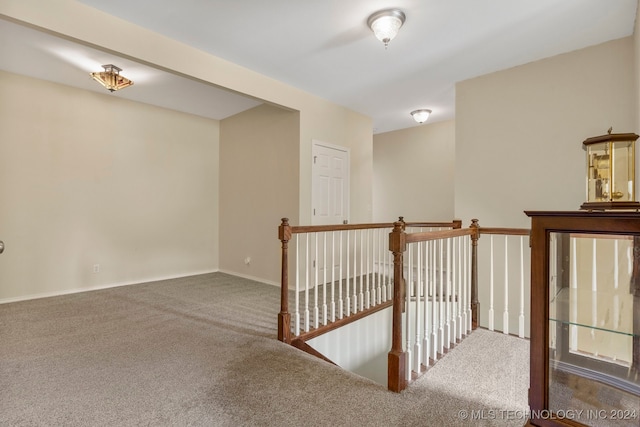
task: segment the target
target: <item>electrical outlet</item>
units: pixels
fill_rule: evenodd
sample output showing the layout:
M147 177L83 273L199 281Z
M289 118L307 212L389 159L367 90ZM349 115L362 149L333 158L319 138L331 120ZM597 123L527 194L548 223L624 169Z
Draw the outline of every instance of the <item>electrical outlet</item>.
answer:
M247 257L244 259L244 263L247 265L249 265L251 261L251 257Z
M99 273L100 271L100 264L94 264L93 267L93 273Z

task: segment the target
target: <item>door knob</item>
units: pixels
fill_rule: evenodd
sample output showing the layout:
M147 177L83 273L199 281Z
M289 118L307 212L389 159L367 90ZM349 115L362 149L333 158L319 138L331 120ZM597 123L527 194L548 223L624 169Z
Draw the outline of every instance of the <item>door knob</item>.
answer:
M4 249L4 242L2 241L0 241L0 254L3 253Z

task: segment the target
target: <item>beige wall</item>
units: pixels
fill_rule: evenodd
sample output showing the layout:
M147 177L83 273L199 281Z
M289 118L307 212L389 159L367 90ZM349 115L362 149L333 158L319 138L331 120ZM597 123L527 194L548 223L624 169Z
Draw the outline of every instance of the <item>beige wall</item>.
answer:
M220 270L276 284L280 284L280 244L277 238L277 228L282 217L289 217L292 224L298 224L299 128L299 114L273 106L263 105L220 121L220 155L221 161L220 174ZM247 257L251 258L250 264L244 263Z
M628 37L461 82L456 85L456 134L455 215L466 223L473 217L480 219L480 224L486 226L529 227L530 222L523 210L577 210L585 200L585 155L581 142L588 137L604 134L611 125L617 133L637 132L636 92L634 93L634 46L632 37Z
M300 223L311 224L311 140L320 140L352 148L351 177L352 198L351 208L352 222L362 222L371 219L372 189L372 122L370 118L341 107L275 80L127 22L72 0L43 0L39 1L1 0L0 5L0 14L20 22L121 54L176 72L300 112L300 161L299 194L300 204L298 208Z
M406 221L419 221L423 220L442 221L452 220L454 215L454 191L455 121L444 121L376 135L374 136L373 151L374 179L374 210L373 221L378 222L391 222L397 220L398 216L404 216Z
M258 207L251 212L253 216L247 217L242 204L226 204L219 214L234 221L235 213L245 219L244 225L258 232L250 234L251 240L233 247L221 262L220 268L269 282L279 280L279 259L273 264L272 245L277 245L277 225L281 216L291 217L293 225L311 223L311 145L313 140L320 140L347 147L351 149L351 221L363 222L371 221L372 189L372 122L370 118L234 64L104 13L72 0L44 0L40 1L0 0L0 16L67 38L118 54L137 59L151 65L188 76L266 101L269 105L282 106L285 110L297 112L298 126L295 133L297 159L296 176L291 178L292 170L280 171L280 163L264 164L260 171L276 171L278 176L287 178L286 200L280 200L277 208L271 207L263 218ZM183 273L182 266L174 266L170 261L157 270L148 267L143 275L129 274L123 269L124 278L108 278L102 274L101 283L119 280L149 280L163 274L178 275ZM151 244L171 246L171 242L161 239L147 242L151 251ZM243 161L238 163L224 161L225 165L243 171ZM274 179L266 181L264 175L260 178L263 189L269 183L283 185ZM38 277L48 276L47 268L36 266ZM206 243L217 248L218 240L216 235ZM208 213L209 220L216 222L217 211ZM252 262L248 268L244 263L245 256L252 256ZM77 286L59 284L51 287L57 289ZM273 142L278 138L276 131L268 136ZM211 267L216 269L217 249ZM229 187L224 184L221 189L228 192L235 184ZM211 167L209 173L218 173L217 166ZM123 139L135 137L135 130L132 135L123 135ZM290 142L289 127L285 141ZM225 246L229 239L225 236L222 240ZM295 194L291 193L290 185L295 188ZM18 291L26 296L30 291ZM269 156L269 161L279 161ZM225 201L233 198L227 194ZM199 259L199 255L194 258L194 264Z
M0 236L7 248L0 258L0 301L212 271L218 269L218 178L219 122L121 99L108 93L98 94L0 71ZM93 273L93 264L100 264L100 273Z

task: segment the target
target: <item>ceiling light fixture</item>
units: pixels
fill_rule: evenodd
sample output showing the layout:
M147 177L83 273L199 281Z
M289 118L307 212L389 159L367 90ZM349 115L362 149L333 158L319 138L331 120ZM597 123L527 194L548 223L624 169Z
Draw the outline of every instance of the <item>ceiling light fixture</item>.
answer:
M432 111L428 109L417 109L419 110L415 110L410 113L411 115L417 123L424 123L429 117Z
M91 77L102 85L111 92L133 85L132 81L120 75L119 72L123 70L111 64L101 66L104 68L104 72L94 72L90 73Z
M378 39L383 42L386 48L391 40L396 36L400 28L404 23L406 18L404 13L398 9L386 9L372 14L368 19L367 23Z

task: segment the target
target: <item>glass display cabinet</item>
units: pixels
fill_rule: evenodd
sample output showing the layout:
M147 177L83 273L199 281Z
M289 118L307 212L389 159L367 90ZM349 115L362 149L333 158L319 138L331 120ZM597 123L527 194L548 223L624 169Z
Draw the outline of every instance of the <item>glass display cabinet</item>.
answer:
M587 200L580 209L594 210L615 209L640 209L640 203L635 201L635 142L639 136L633 133L612 134L610 128L608 134L589 138L582 142L587 155Z
M527 211L531 220L531 304L530 417L527 425L544 426L640 426L640 213L631 211L607 211L547 212Z

